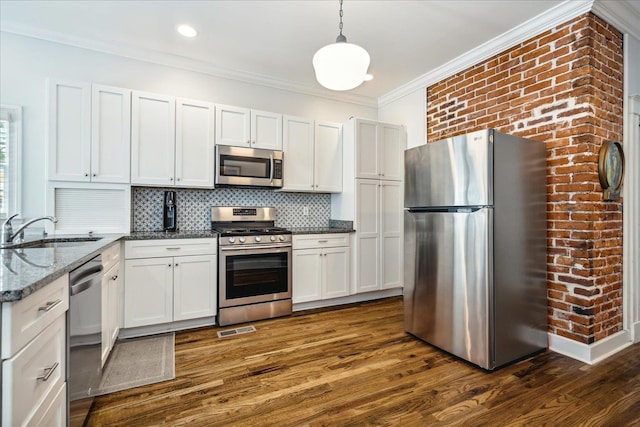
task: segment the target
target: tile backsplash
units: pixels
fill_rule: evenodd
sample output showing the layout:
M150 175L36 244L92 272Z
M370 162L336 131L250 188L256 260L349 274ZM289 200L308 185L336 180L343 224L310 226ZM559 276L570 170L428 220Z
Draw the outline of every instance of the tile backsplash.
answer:
M270 189L221 188L212 190L203 190L167 188L132 187L132 232L162 231L163 199L165 189L176 191L177 224L179 230L210 230L210 206L270 206L276 208L276 226L289 228L298 227L328 227L331 210L331 199L329 194L292 193L277 192ZM309 215L303 215L303 207L309 207Z

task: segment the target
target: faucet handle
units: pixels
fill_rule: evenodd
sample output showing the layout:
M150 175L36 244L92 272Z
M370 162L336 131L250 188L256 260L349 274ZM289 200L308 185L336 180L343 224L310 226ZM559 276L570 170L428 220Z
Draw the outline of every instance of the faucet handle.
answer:
M16 213L5 220L2 226L1 231L1 236L0 241L2 244L6 243L11 242L11 239L13 232L11 221L16 217L20 215Z
M2 229L11 229L12 227L11 221L16 217L19 216L19 213L16 213L5 220L2 227L4 228Z

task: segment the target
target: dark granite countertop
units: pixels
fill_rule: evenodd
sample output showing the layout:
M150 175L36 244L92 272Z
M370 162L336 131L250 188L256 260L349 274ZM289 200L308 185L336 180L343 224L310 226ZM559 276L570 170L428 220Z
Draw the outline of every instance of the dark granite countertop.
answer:
M0 272L0 302L5 302L21 300L34 292L73 270L100 253L105 249L121 239L123 234L98 234L93 237L101 237L100 240L84 243L79 245L47 248L0 249L0 255L2 259L2 264ZM70 235L52 235L51 238L58 239L87 236Z
M199 231L192 231L186 230L184 231L169 232L161 231L133 232L123 237L124 240L144 240L167 239L180 239L203 238L218 238L218 233L209 230Z
M324 227L295 227L290 229L294 235L299 234L320 234L343 233L352 233L356 231L351 228Z

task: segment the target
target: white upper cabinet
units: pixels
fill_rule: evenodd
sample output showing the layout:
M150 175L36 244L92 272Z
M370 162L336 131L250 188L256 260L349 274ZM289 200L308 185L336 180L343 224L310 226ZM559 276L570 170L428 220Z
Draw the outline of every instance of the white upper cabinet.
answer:
M170 186L213 187L213 165L214 105L205 102L176 99L169 96L139 92L134 92L132 100L131 183L136 184Z
M282 115L263 111L253 110L245 108L223 105L216 105L216 135L215 140L216 144L275 150L282 150Z
M283 146L282 133L282 115L274 113L255 110L251 110L251 148L255 148L275 150L281 151Z
M131 180L132 184L173 185L175 180L174 170L175 152L175 98L168 96L134 91L132 98L132 133L131 166Z
M342 191L342 124L327 122L315 121L293 116L284 116L283 121L284 180L283 191L315 192L322 192L326 193Z
M189 100L178 99L176 107L176 124L175 177L176 185L195 187L214 187L214 122L215 118L214 111L214 105L209 103Z
M97 85L93 85L92 90L91 175L91 181L96 182L126 183L130 182L130 142L131 120L131 90Z
M361 119L353 119L355 123L354 129L356 178L381 179L403 181L404 160L403 156L404 150L404 132L402 126L382 123Z
M130 147L130 120L131 90L77 82L50 82L48 165L49 169L49 180L120 183L128 183L130 179L129 159Z
M307 192L314 191L314 124L313 120L291 116L284 116L283 121L284 134L283 139L283 149L284 153L283 168L283 174L284 182L282 190Z
M315 128L314 155L314 179L315 191L322 192L333 192L337 193L342 191L342 128L341 124L321 121L315 121Z

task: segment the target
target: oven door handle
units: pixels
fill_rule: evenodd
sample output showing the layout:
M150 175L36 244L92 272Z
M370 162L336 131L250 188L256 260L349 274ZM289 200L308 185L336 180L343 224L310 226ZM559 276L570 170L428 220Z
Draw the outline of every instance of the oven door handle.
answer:
M221 247L220 250L223 251L236 251L244 250L267 249L281 249L286 250L291 248L291 245L252 245L248 246L237 246Z

